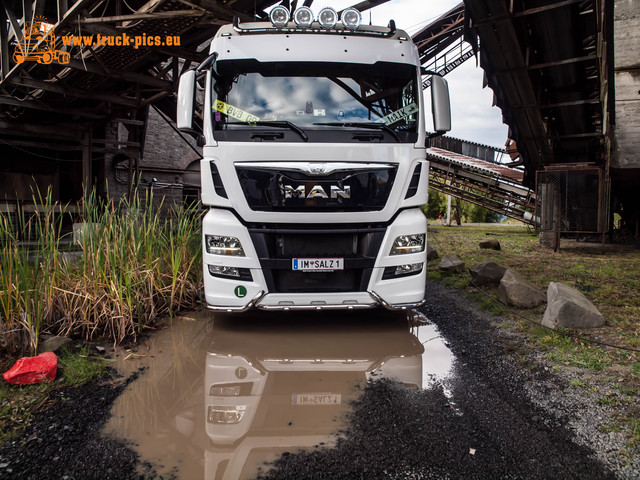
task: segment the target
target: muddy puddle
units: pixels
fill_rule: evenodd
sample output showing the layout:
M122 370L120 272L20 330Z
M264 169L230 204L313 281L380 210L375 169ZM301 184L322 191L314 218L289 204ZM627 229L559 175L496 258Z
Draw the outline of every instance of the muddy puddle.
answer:
M350 402L358 397L369 378L395 378L411 388L428 388L437 383L442 384L451 373L454 358L436 329L420 313L391 314L387 312L327 313L283 314L259 313L236 316L214 314L204 310L173 320L134 351L117 352L118 368L125 374L143 368L143 372L116 401L104 433L130 441L143 462L148 462L163 476L185 479L242 479L255 477L265 462L273 461L283 452L332 444L344 423Z

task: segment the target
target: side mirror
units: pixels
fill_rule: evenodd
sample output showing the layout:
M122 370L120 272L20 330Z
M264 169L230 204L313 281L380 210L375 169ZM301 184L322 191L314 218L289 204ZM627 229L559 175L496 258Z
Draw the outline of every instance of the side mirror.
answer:
M433 75L431 79L431 97L433 120L434 129L439 135L451 130L451 115L449 91L447 81L439 75Z
M179 82L177 102L177 109L176 120L177 128L188 133L193 132L193 117L195 102L195 85L197 72L194 70L190 70L181 75Z

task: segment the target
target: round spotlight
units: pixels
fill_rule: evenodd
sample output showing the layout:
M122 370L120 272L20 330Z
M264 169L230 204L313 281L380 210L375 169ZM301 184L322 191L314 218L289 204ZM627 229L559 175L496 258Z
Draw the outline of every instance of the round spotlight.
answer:
M297 8L294 13L293 17L294 21L299 27L304 28L309 28L312 24L314 20L314 15L311 9L308 7L302 6L304 7Z
M319 12L318 17L318 21L322 27L326 29L330 29L334 27L338 20L338 15L335 9L329 7L325 7Z
M341 15L341 21L345 28L352 30L357 29L360 25L362 20L362 16L360 12L356 9L351 7L344 10Z
M270 13L270 19L273 25L277 28L281 28L287 25L290 17L290 12L286 7L279 5L272 9Z

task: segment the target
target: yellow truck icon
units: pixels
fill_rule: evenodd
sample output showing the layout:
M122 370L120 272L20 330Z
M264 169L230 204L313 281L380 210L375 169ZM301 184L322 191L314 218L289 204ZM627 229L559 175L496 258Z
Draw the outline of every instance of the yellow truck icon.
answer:
M21 63L34 60L41 64L50 64L55 61L61 64L68 64L70 61L70 53L60 50L56 50L55 45L56 38L52 31L45 29L42 21L34 21L32 22L26 22L23 35L18 44L14 52L13 58L17 63Z

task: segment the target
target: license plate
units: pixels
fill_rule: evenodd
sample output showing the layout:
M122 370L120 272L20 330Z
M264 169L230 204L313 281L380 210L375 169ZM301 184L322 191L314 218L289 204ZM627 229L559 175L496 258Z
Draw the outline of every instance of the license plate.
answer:
M292 270L297 271L312 271L323 272L340 270L344 269L344 258L294 258L292 261Z
M341 394L321 393L306 393L304 394L292 394L292 405L341 405Z

